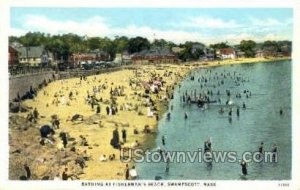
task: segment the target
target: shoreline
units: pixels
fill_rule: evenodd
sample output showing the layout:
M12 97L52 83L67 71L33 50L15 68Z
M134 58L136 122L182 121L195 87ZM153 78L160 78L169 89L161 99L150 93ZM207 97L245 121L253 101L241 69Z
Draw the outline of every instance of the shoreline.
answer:
M229 59L217 61L218 60L203 62L196 62L192 63L201 66L207 67L220 66L227 65L242 64L259 63L270 62L285 61L292 60L292 58L290 57L271 57L267 58L261 57L259 58L245 58L233 59Z
M106 104L103 104L100 117L93 115L94 110L84 104L83 99L84 95L89 88L85 86L76 87L79 78L71 78L71 79L55 81L40 91L36 100L26 100L23 104L32 107L38 107L41 115L44 117L26 131L24 133L29 135L28 137L22 137L20 141L25 144L30 143L30 139L34 141L32 146L28 145L24 147L15 142L18 136L18 130L10 130L10 150L20 149L24 149L28 151L36 151L31 159L27 158L26 161L18 160L20 162L29 162L35 169L35 164L30 163L36 160L35 156L48 159L51 152L53 161L47 160L48 162L41 163L43 171L32 171L37 179L46 173L51 173L50 178L59 171L61 171L63 160L66 158L55 158L64 152L52 145L42 146L36 145L37 141L36 137L30 135L37 135L38 131L37 128L41 125L49 122L50 115L56 113L60 115L62 128L56 132L67 131L71 137L77 140L79 135L83 135L87 138L90 145L89 147L77 147L79 152L86 150L93 159L86 162L88 167L83 169L83 174L79 178L83 180L102 179L124 179L123 171L126 164L118 160L119 151L112 148L108 141L111 137L111 133L117 124L119 129L126 128L128 135L129 142L124 144L128 147L134 140L138 140L141 144L140 148L146 149L155 147L158 130L158 122L166 112L168 108L170 99L161 99L151 94L158 109L159 120L157 121L153 118L148 118L145 108L141 107L143 115L138 115L133 111L123 111L114 116L107 116L104 114ZM167 71L178 72L181 76L179 81L173 74L171 78L163 77L167 80L165 85L175 87L195 69L235 64L267 62L289 60L288 58L274 59L253 59L230 60L209 62L206 66L197 62L183 65L162 64L157 66L149 65L141 65L136 68L142 73L142 77L136 77L146 81L150 77L149 73L153 72L160 75ZM137 91L130 89L127 83L130 77L134 78L133 71L127 69L93 76L89 76L87 85L90 87L99 80L107 80L107 84L116 83L110 86L125 85L126 97L128 96L129 100L124 97L117 97L120 104L128 102L140 105L142 101L136 94L143 92L143 88ZM63 90L63 94L67 94L67 88L72 88L79 91L78 102L71 101L71 108L65 105L53 106L49 100L51 96L59 89ZM93 121L91 125L83 122L75 125L66 121L67 117L75 113L81 113L86 117ZM100 154L116 153L117 160L105 162L100 162L98 158ZM143 134L136 136L130 133L135 128L141 131L145 125L149 125L153 134ZM65 165L73 171L77 169L73 164L69 164L73 160L69 160ZM98 122L99 120L103 121L104 128L99 128L98 124L93 124L93 122ZM11 159L15 157L10 152L10 168L14 163ZM41 95L43 90L49 92L49 97ZM25 117L26 113L10 114L10 116L15 115ZM73 154L68 152L70 158L77 158ZM48 107L44 105L46 101L49 103ZM16 178L9 175L11 180ZM102 92L107 93L110 88ZM109 100L109 96L102 97ZM53 166L54 161L59 162ZM41 153L49 149L49 152ZM16 124L17 127L23 124ZM94 81L91 85L89 81ZM173 90L168 93L174 93ZM165 93L159 95L162 97ZM10 119L10 128L12 128ZM95 121L92 120L95 116Z

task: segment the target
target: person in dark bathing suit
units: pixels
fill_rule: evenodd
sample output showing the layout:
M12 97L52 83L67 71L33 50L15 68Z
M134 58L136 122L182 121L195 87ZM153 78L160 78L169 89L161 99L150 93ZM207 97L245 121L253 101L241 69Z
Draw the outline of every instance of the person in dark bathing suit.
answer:
M245 161L242 161L240 165L241 165L242 169L242 173L244 176L248 174L247 169L247 165Z
M97 108L96 113L99 114L100 114L101 110L100 105L98 105Z
M263 155L263 149L264 143L262 141L259 147L259 150L258 150L260 154L259 153L259 157L260 159Z
M68 168L65 168L65 169L62 174L62 180L67 180L72 176L68 174Z
M63 143L64 148L66 148L68 142L67 138L67 134L65 132L61 132L60 135L60 137Z
M122 129L122 138L124 143L126 143L127 133L126 134L126 129Z
M243 104L243 109L246 109L246 105L244 101Z
M129 169L128 164L126 164L125 173L125 179L128 180L129 180Z
M185 112L184 118L187 119L188 119L188 114Z
M277 151L278 152L276 144L273 144L272 151L272 160L273 162L277 161L277 153L278 155Z

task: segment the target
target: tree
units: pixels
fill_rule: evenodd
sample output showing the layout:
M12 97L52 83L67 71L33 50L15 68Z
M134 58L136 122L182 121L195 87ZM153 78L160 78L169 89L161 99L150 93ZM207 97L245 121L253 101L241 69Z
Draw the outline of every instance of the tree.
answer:
M87 45L88 49L93 50L98 49L100 48L100 44L101 38L97 37L94 37L87 39Z
M127 37L123 36L122 37L116 36L115 40L113 42L115 49L116 53L121 53L125 51L127 51L129 44L129 39Z
M209 47L215 49L220 49L227 48L231 47L229 46L227 41L225 42L223 42L214 44L210 44Z
M245 52L245 57L255 57L255 52L256 42L255 42L251 40L242 40L240 43L239 47L241 51Z
M184 50L179 54L179 58L184 61L191 60L198 60L203 54L204 56L204 49L206 49L206 46L204 44L197 42L193 42L187 41L189 42L185 42L185 44L180 44L180 48L184 48Z
M21 37L11 36L9 38L9 42L18 42L26 46L43 46L48 50L52 52L56 60L62 60L67 61L70 55L74 53L85 53L91 50L99 49L109 54L111 60L114 58L116 53L121 53L125 51L129 53L133 53L154 47L171 49L177 45L173 42L162 39L157 39L151 44L147 38L139 37L130 38L123 36L116 36L114 40L106 37L96 37L88 38L74 34L52 35L39 32L29 32ZM258 44L251 40L242 40L239 45L233 46L245 52L245 56L250 57L254 57L255 53L253 49L258 48L269 51L277 52L281 52L285 54L290 54L292 49L292 41L266 41ZM185 49L178 54L179 58L185 61L188 60L196 60L203 55L206 48L206 46L199 42L194 42L188 41L182 44L179 44L179 47ZM209 47L215 50L230 47L227 42L220 42L222 43L211 44Z
M278 43L276 41L272 41L268 40L269 41L265 41L262 46L264 50L272 51L274 52L278 52L280 49Z
M136 38L132 38L129 40L128 47L128 52L131 53L139 52L143 50L151 48L150 47L150 43L147 38L139 37L134 37Z
M115 56L115 48L113 42L113 41L106 37L104 38L100 38L100 43L99 48L105 52L109 54L110 60L112 60Z
M176 45L176 44L170 41L167 41L163 39L155 39L153 43L152 42L151 46L157 48L163 48L161 49L165 48L171 50L173 46L174 48Z

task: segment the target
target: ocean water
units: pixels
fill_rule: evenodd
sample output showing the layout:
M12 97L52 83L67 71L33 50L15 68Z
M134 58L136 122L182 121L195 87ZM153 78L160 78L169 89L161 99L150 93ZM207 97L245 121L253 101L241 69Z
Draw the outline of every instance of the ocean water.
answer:
M206 69L200 69L195 71L191 74L196 79L191 81L190 76L181 82L181 89L177 86L174 93L174 99L169 102L169 111L171 114L171 119L167 120L166 113L159 123L159 131L156 141L156 145L162 149L168 151L184 151L196 154L199 153L193 163L187 159L184 163L182 157L178 161L169 163L169 172L165 172L167 164L163 161L155 162L148 162L136 163L139 179L155 179L155 175L163 179L176 180L201 179L224 180L285 180L291 178L292 156L292 151L291 143L292 139L291 128L291 61L282 61L278 62L234 65L217 67ZM273 143L276 143L278 150L278 163L248 161L248 176L241 176L241 167L239 161L246 150L252 152L257 151L261 142L264 142L264 151L271 151ZM236 162L214 162L210 165L199 158L201 154L199 149L203 150L204 142L210 137L213 151L234 151L237 155ZM209 97L212 100L221 100L221 103L208 104L205 109L201 109L195 104L189 105L180 101L180 97L187 91L189 95L195 88L197 94L206 90L213 91L213 95ZM228 97L225 90L230 90L231 94L230 98L233 102L232 106L224 106ZM203 76L210 80L205 83L197 80ZM230 107L233 107L232 118L230 121L228 114ZM237 118L236 109L240 105L240 116ZM225 110L223 114L218 113L222 106ZM165 145L162 144L162 136L165 136ZM241 77L240 82L235 82L236 77ZM246 109L241 109L244 101L246 105ZM222 77L225 83L219 86ZM241 93L241 98L236 98L237 93ZM188 119L184 119L185 111L188 115ZM281 108L283 111L283 115L278 114ZM155 152L158 150L154 149L149 152ZM245 94L243 90L250 90ZM216 95L219 90L220 95ZM171 111L171 104L173 108Z

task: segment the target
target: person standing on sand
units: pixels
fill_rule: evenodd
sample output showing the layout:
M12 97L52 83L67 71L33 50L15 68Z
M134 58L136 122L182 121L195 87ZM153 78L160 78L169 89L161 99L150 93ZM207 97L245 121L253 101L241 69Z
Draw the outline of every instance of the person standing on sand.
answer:
M110 143L114 148L119 148L120 147L119 138L119 133L117 128L117 126L113 132L113 136Z
M68 174L68 168L65 168L62 174L62 180L67 180L73 175Z
M96 114L100 114L101 110L101 109L100 105L98 105L96 110Z
M133 181L134 180L138 179L138 175L136 170L134 165L133 167L132 165L132 169L129 170L130 177Z
M21 180L26 180L30 179L31 175L31 172L27 164L24 164L24 169L26 172L26 176L23 175L18 178Z
M110 111L110 109L107 105L106 110L107 115L109 115Z
M33 115L34 119L37 120L39 115L39 111L38 113L37 108L34 108Z
M129 169L128 164L126 164L125 173L124 171L125 175L125 180L129 180Z
M68 142L67 137L67 136L66 132L61 132L60 135L60 137L63 143L64 148L66 148Z
M126 139L127 135L126 129L123 128L122 131L122 135L123 143L126 143Z
M26 172L27 181L29 178L30 180L31 174L31 172L29 166L26 164L24 164L24 169Z

